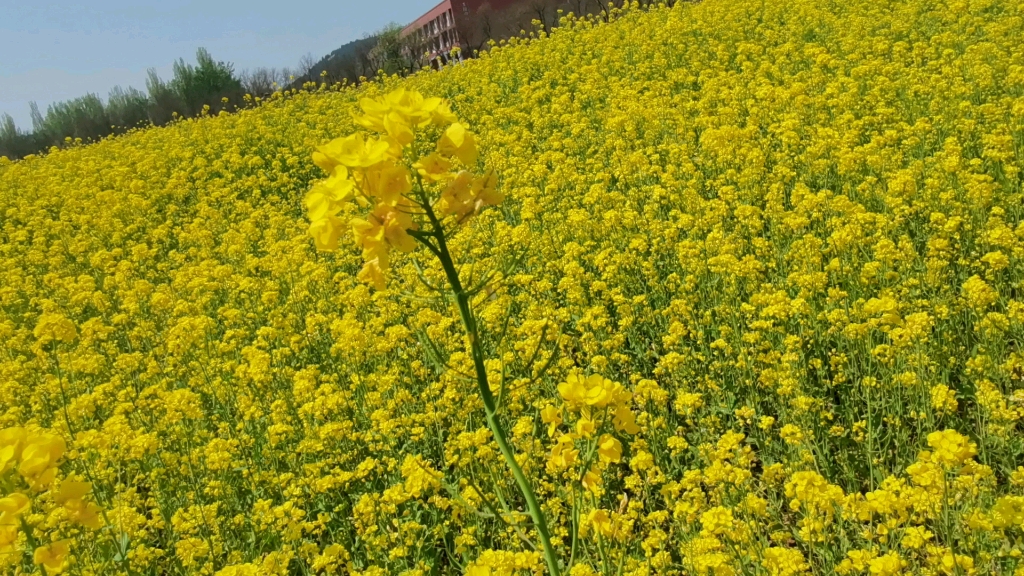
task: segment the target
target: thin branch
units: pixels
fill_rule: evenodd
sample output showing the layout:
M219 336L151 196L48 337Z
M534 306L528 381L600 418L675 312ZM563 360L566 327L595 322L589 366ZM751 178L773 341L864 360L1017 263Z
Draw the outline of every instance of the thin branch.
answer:
M434 356L436 364L452 372L456 375L470 381L475 381L475 377L467 374L453 367L447 360L442 360L443 356L439 348L423 329L416 331L417 335L425 339L427 351Z
M426 246L436 257L441 258L441 253L438 248L434 246L434 244L430 242L430 238L435 236L433 234L424 232L417 230L407 230L407 233L418 241Z
M425 275L423 270L419 264L415 259L412 259L413 266L416 269L417 275L420 281L431 290L443 294L444 290L436 286L426 279Z

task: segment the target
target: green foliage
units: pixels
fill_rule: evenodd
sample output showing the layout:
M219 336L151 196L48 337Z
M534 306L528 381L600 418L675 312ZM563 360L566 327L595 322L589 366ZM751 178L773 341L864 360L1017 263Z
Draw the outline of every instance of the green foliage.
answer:
M57 144L67 138L87 140L101 137L110 133L109 128L110 124L102 101L98 95L90 93L84 96L67 101L54 103L49 106L40 126L35 127L36 132L42 134L47 141L53 144Z
M203 111L204 106L209 106L213 112L223 108L221 99L225 97L237 99L242 95L242 83L235 77L232 66L227 63L215 61L206 49L199 48L196 55L197 66L193 66L180 59L174 64L174 77L170 82L170 86L183 105L183 114L191 116L197 115Z
M172 88L158 76L154 69L149 69L146 83L149 96L149 120L156 125L163 125L169 122L183 107L178 96Z
M404 41L401 35L402 27L395 23L390 23L373 35L377 38L376 43L369 53L369 58L376 71L380 70L389 75L407 72L411 68L411 63L405 54Z
M126 89L116 86L108 95L106 110L108 119L112 129L119 133L138 126L143 125L149 122L149 112L150 102L148 96L139 90L132 87Z
M16 125L12 117L8 114L4 114L0 120L0 157L5 156L9 158L20 158L37 151L40 147L37 143L37 139L33 133L26 133L19 130Z

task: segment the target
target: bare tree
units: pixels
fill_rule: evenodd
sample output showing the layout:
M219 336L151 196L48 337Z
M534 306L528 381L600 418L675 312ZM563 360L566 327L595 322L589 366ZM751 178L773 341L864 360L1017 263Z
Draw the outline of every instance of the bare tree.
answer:
M625 5L625 0L602 0L597 0L599 5L600 10L597 12L607 23L610 19L611 15L610 9L621 8Z
M495 26L496 22L496 14L489 3L484 3L479 9L467 16L456 19L456 32L466 52L466 56L471 56L476 52L484 49L488 41L496 38Z
M300 58L296 66L295 76L296 76L295 82L302 83L314 80L314 75L313 70L317 64L317 60L312 54L308 52Z
M289 67L283 67L280 71L277 81L278 87L282 89L288 88L299 79L295 72Z
M539 21L543 30L549 30L557 21L557 16L556 7L560 0L529 0L522 5L522 13L525 20L529 18L521 28L527 30L531 30L532 26L529 26L533 20Z
M346 79L351 82L358 78L360 74L357 64L355 56L351 54L330 59L324 63L323 67L331 81L336 82Z
M279 74L277 70L273 68L260 67L250 71L248 70L241 74L241 79L245 92L255 97L264 97L270 94L274 91L274 84L279 80Z
M577 17L582 17L588 14L600 12L602 8L602 0L564 0L564 8L566 11L570 11Z
M356 81L361 77L372 77L376 73L371 56L371 52L375 45L368 43L354 51L353 55L354 63L354 68L357 74L351 80Z

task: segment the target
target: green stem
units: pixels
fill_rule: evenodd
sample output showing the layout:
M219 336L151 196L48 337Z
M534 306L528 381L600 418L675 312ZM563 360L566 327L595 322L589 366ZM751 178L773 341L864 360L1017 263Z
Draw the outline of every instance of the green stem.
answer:
M572 524L571 547L570 558L566 569L571 571L575 561L576 557L579 535L579 520L580 499L577 491L574 490L573 499L573 507L570 514L570 519Z
M471 353L475 368L479 393L484 404L486 421L503 456L523 496L542 545L550 576L561 576L557 557L551 544L546 519L529 482L515 458L515 454L498 419L495 400L490 388L484 363L484 355L475 318L472 312L468 293L464 290L447 245L444 230L428 202L423 202L423 208L433 227L431 234L415 235L415 238L429 247L439 259L454 294L464 328L470 341ZM433 246L422 236L429 236L436 238L437 245Z

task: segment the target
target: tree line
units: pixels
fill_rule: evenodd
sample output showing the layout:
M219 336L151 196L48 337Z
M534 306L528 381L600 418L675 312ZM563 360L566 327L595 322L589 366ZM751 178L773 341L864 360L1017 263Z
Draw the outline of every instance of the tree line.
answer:
M292 69L258 68L237 73L230 63L215 60L205 48L198 48L195 65L180 59L173 64L172 77L168 80L161 79L154 69L149 69L144 92L134 87L123 88L119 86L112 89L105 100L93 93L49 105L44 113L35 102L30 103L31 132L20 129L8 113L0 117L0 155L15 159L75 141L93 141L111 135L120 134L139 127L164 125L176 119L233 110L257 101L290 84L294 77Z
M141 127L164 125L176 119L233 110L258 103L278 90L298 89L313 83L360 82L379 73L404 75L430 64L401 33L403 26L393 23L361 39L353 41L318 60L310 53L302 57L295 68L259 68L236 73L232 64L215 60L205 48L198 48L195 65L180 59L173 64L173 76L168 80L161 79L153 68L148 71L145 89L114 87L105 100L92 93L70 100L48 105L45 115L34 102L30 104L32 131L21 130L8 113L0 117L0 156L16 159L67 143L93 141ZM470 17L457 19L455 30L464 49L460 57L465 58L487 49L491 42L511 37L538 26L549 30L557 26L560 16L571 12L577 15L593 14L607 18L610 10L629 0L522 0L509 8L494 10L486 3ZM642 5L664 0L640 0Z

